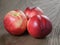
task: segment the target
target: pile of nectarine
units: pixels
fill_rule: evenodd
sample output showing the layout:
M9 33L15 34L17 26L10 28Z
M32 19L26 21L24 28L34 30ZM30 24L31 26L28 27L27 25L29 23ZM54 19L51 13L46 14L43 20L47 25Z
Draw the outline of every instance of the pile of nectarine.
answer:
M43 11L38 7L32 7L34 8L28 7L24 10L24 12L20 10L13 10L11 11L6 14L3 21L5 29L11 34L14 35L22 35L26 30L26 28L28 32L32 37L39 38L43 38L47 36L52 30L52 24L50 20L47 16L45 16Z

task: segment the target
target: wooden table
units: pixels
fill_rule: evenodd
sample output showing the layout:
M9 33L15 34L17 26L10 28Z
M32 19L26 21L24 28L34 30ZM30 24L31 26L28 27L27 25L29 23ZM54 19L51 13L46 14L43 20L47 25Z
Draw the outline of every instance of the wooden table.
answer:
M60 0L0 0L0 45L60 45ZM52 31L46 38L42 39L36 39L25 33L24 35L20 36L13 36L8 33L4 28L3 23L3 19L6 13L11 10L18 9L24 10L27 6L31 6L32 7L37 6L41 8L44 12L45 15L49 17L52 22L53 27Z

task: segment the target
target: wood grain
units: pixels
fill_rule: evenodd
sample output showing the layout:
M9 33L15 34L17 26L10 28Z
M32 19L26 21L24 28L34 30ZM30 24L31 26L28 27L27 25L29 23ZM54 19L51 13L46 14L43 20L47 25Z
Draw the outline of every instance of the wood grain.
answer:
M0 0L0 45L60 45L60 0ZM36 39L27 34L25 34L21 36L13 36L8 33L4 28L3 23L3 19L6 13L11 10L18 9L24 10L27 6L35 7L36 6L40 7L44 12L45 15L49 17L52 23L53 27L52 31L46 38L42 39Z

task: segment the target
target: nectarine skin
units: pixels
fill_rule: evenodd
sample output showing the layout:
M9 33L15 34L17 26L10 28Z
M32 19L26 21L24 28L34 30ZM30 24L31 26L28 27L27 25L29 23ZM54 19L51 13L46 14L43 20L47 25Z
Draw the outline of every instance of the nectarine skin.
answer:
M32 37L39 38L43 38L47 36L52 30L52 25L51 21L47 18L49 17L45 18L47 17L43 15L44 16L36 15L32 17L32 19L31 17L27 23L27 28L29 33Z
M43 9L41 9L38 7L34 7L30 8L32 7L27 7L24 12L26 15L28 19L36 15L43 15L44 14L42 10Z
M10 34L15 35L20 35L24 33L26 29L27 21L27 19L24 13L20 10L13 10L9 12L5 15L3 23L4 23L4 26L5 28Z

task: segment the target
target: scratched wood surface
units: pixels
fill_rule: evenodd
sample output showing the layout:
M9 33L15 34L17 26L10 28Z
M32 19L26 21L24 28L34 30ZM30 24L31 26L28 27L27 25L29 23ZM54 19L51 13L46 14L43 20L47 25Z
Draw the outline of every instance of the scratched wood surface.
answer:
M60 0L0 0L0 45L60 45ZM35 7L36 6L40 7L44 12L45 15L49 17L52 22L53 27L52 31L46 38L42 39L36 39L25 33L24 35L20 36L13 36L11 35L4 29L3 24L3 19L6 13L11 10L18 9L24 10L27 6Z

